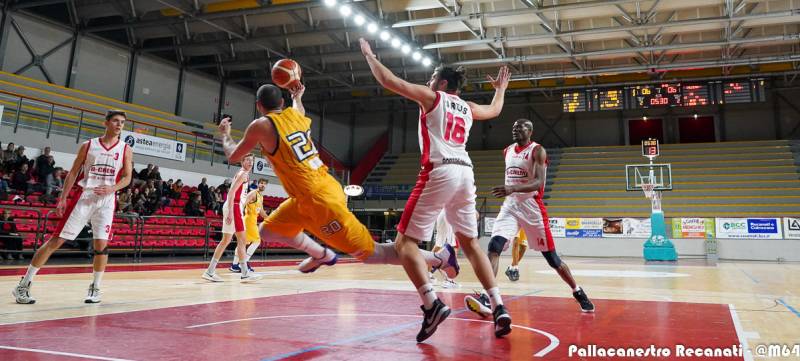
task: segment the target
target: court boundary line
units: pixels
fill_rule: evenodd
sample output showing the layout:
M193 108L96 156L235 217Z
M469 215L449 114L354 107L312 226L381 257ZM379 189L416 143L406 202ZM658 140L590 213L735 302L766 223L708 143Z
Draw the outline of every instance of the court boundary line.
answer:
M740 319L734 305L729 303L728 306L734 326L735 331L738 339L743 350L743 359L746 361L754 361L752 352L749 347L747 340L746 334L743 329Z
M40 349L27 348L8 346L4 346L0 345L0 349L4 349L8 350L17 351L37 353L41 353L53 355L64 356L89 359L111 361L132 361L134 360L98 356L83 354L65 352L55 351Z
M782 299L784 298L780 298L776 301L782 305L798 317L800 317L800 311L799 311L787 303Z

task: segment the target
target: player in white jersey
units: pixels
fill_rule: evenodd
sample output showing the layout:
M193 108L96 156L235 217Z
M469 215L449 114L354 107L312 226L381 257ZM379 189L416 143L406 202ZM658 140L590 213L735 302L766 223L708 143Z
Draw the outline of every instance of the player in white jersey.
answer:
M202 278L212 282L222 282L223 280L220 276L216 274L216 268L220 259L228 245L235 234L237 241L236 252L240 260L244 260L241 265L241 281L252 281L260 279L262 277L249 269L247 265L246 248L246 231L244 223L244 208L246 204L247 190L249 175L254 162L254 156L249 154L242 159L241 164L242 168L238 171L234 177L225 202L223 206L223 214L222 237L221 241L217 245L207 270L203 273Z
M465 147L473 120L487 120L497 117L501 112L509 79L508 69L502 66L496 79L488 77L495 89L495 95L490 105L479 105L459 98L460 91L466 81L464 70L444 67L437 67L426 85L412 84L401 79L380 63L366 40L360 39L362 51L376 80L385 88L418 103L420 107L419 140L422 153L421 162L422 168L415 186L407 202L398 227L398 235L395 245L404 267L422 298L424 316L421 330L417 336L418 343L431 336L439 325L450 313L450 309L438 299L429 281L427 268L418 247L420 240L430 239L436 217L443 208L465 254L472 265L478 278L491 297L495 324L495 337L501 337L511 332L511 319L504 306L488 259L478 244L475 200L476 194L472 164Z
M492 188L492 193L499 198L506 197L494 222L491 239L487 250L494 273L498 271L499 257L508 241L516 236L521 228L525 233L531 247L541 252L548 263L572 289L574 298L579 302L582 312L594 312L594 307L584 291L576 283L566 263L562 262L556 252L543 199L548 161L545 148L531 140L533 123L526 119L518 119L512 127L512 137L515 142L504 150L505 160L505 185ZM470 310L484 316L488 314L486 296L467 296L465 300Z
M74 240L86 224L91 222L94 239L93 280L84 303L100 303L100 284L108 259L108 242L112 237L112 225L115 208L115 192L128 186L131 181L132 149L119 139L126 120L125 112L110 109L105 116L105 132L103 136L91 139L81 144L77 156L67 177L56 207L56 212L61 218L52 237L37 250L25 275L12 292L18 304L34 304L35 300L30 294L31 282L36 273L47 261L54 251L60 248L66 240ZM78 195L68 201L68 195L75 184L79 189Z

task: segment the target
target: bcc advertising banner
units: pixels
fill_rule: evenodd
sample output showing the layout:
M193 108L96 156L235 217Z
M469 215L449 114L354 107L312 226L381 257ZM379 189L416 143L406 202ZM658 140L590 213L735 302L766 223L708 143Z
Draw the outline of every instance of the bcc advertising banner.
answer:
M782 239L783 237L780 218L716 218L716 234L717 238L738 239Z

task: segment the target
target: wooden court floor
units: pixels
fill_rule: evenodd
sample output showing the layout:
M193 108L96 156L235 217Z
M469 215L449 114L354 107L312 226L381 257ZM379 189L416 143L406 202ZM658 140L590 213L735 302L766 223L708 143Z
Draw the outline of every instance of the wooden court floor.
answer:
M800 264L722 262L713 267L697 261L682 261L675 265L646 265L638 259L565 258L577 280L597 305L596 314L582 314L567 288L541 257L532 252L522 261L520 282L510 282L502 273L510 258L501 259L500 287L515 324L511 336L500 340L493 338L491 323L464 310L463 296L480 287L465 258L457 289L436 289L454 313L424 345L413 342L420 323L419 298L400 267L367 265L347 261L306 276L294 270L297 261L289 260L256 263L264 278L256 283L243 283L221 268L224 283L210 284L199 278L205 265L193 262L174 264L113 264L103 279L103 303L85 306L82 301L91 278L89 268L81 266L55 266L41 270L31 291L38 301L35 305L15 305L10 292L25 269L0 266L0 360L216 360L223 358L242 360L431 360L616 359L607 357L581 357L580 350L589 352L592 344L599 348L661 348L673 351L670 356L657 359L677 359L676 348L734 348L739 345L758 351L761 345L786 345L778 359L800 360L800 329ZM745 352L741 356L688 358L708 360L763 359ZM644 356L625 359L653 359Z

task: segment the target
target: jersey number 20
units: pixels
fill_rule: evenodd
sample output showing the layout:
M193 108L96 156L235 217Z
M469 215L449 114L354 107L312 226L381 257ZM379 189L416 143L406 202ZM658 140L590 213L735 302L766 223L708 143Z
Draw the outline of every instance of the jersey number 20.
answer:
M318 152L313 144L310 140L310 134L302 131L298 131L287 136L287 139L291 145L293 151L297 158L301 162L318 153Z
M452 143L458 145L464 144L466 137L465 120L461 117L455 116L451 113L447 112L446 115L446 124L444 136L444 140Z

